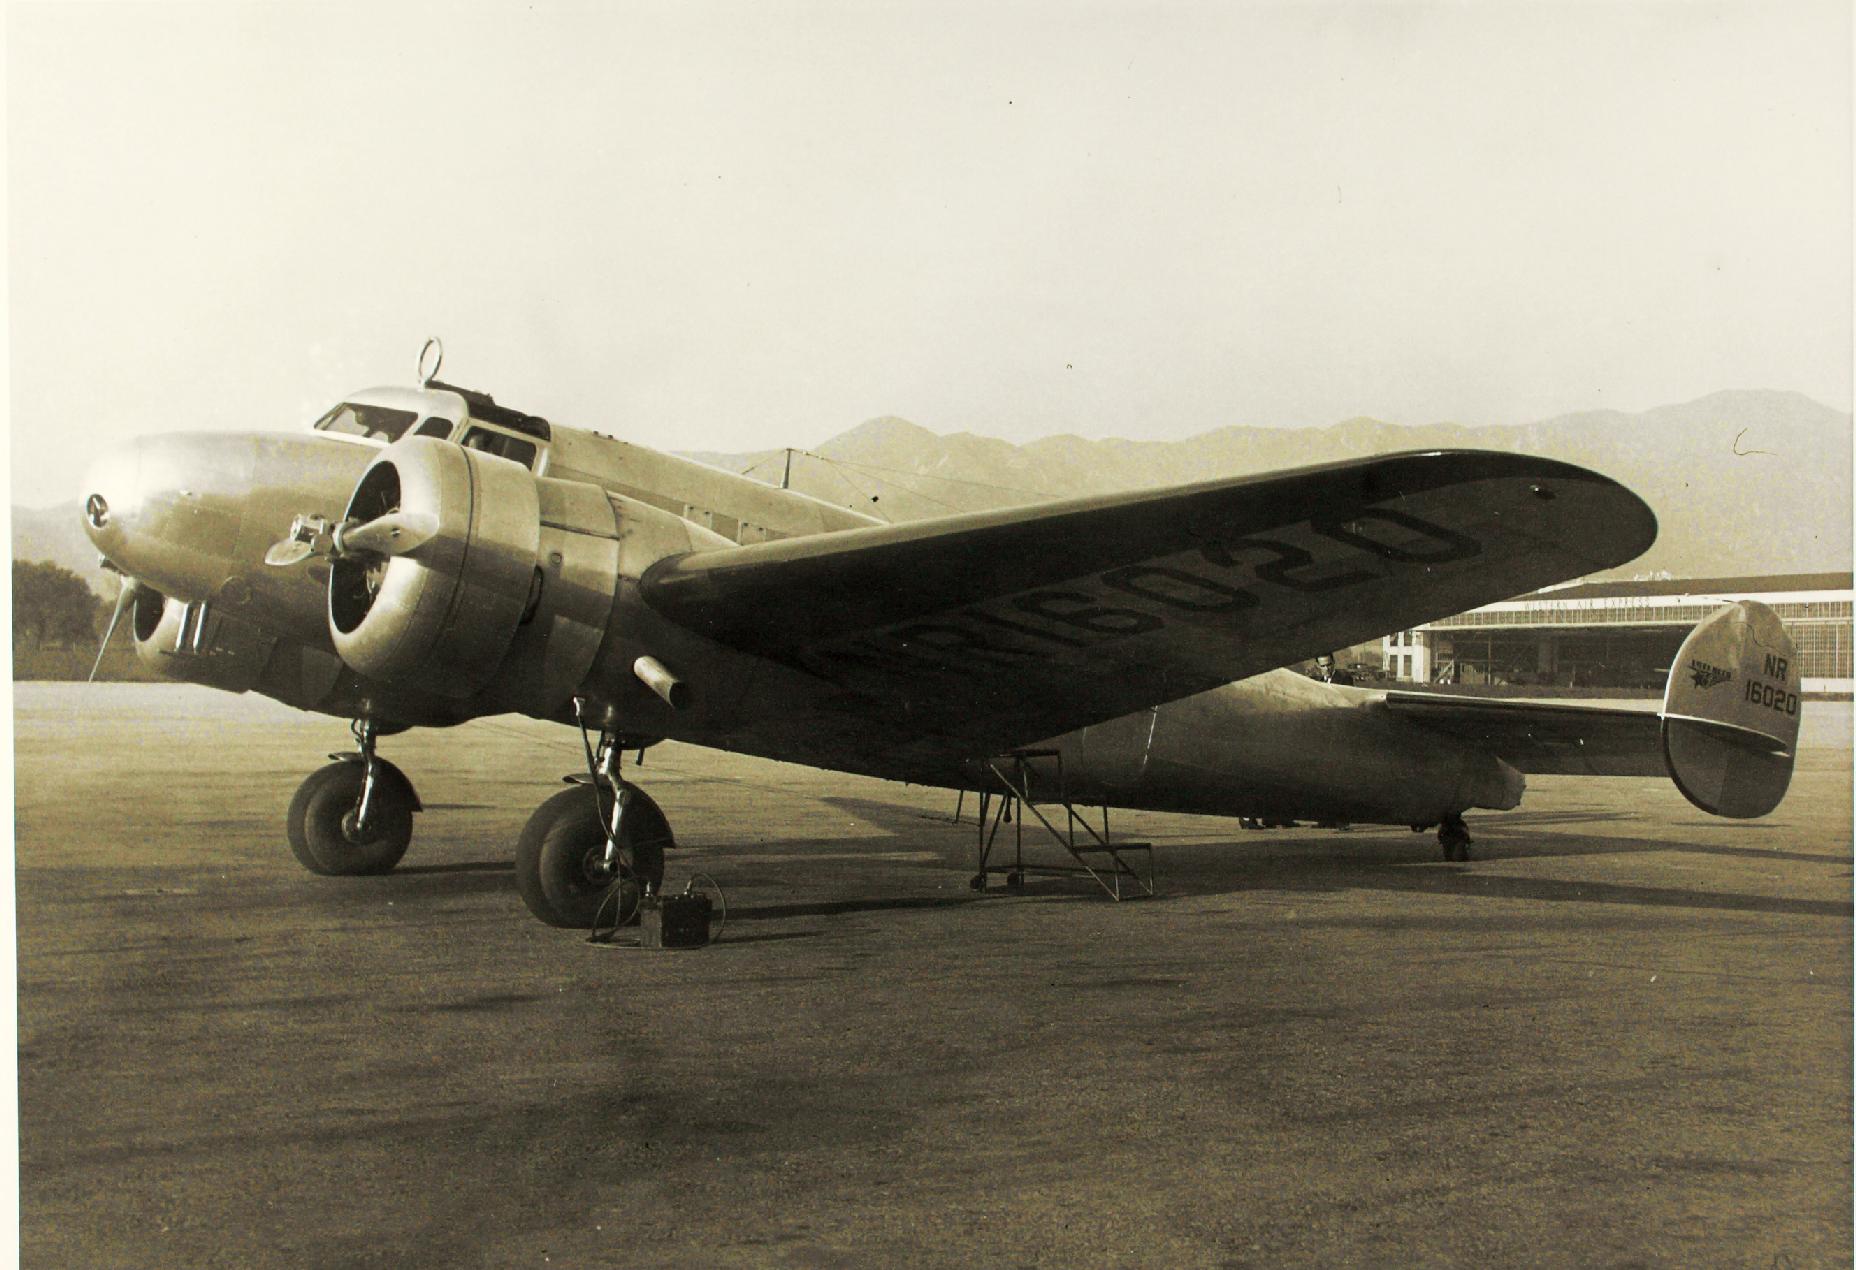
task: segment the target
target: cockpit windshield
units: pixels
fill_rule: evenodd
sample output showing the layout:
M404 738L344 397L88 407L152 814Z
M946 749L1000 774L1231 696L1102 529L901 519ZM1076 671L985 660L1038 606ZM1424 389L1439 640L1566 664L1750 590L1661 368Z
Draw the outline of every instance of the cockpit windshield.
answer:
M383 440L390 443L399 439L418 417L415 413L378 406L343 403L330 411L313 425L315 430Z

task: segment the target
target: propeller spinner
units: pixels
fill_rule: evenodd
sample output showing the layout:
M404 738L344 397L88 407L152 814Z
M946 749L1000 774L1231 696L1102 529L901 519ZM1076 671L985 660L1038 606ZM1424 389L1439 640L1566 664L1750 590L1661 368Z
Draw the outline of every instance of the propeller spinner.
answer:
M299 515L293 521L289 536L272 545L265 554L265 563L273 567L288 567L313 556L352 560L409 555L438 534L439 517L432 512L395 510L366 521L350 519L332 525L321 516Z

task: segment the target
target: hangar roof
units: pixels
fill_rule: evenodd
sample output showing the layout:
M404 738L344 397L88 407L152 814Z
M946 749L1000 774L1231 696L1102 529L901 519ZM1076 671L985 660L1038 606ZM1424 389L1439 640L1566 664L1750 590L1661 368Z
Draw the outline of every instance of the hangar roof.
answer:
M1605 581L1577 584L1541 592L1522 598L1532 600L1578 600L1603 598L1693 595L1740 595L1796 592L1851 591L1853 583L1852 572L1819 573L1683 579Z
M1699 612L1730 598L1760 596L1787 622L1838 622L1848 627L1852 608L1852 573L1824 573L1583 583L1519 596L1414 627L1418 630L1480 629L1486 627L1555 627L1692 626Z

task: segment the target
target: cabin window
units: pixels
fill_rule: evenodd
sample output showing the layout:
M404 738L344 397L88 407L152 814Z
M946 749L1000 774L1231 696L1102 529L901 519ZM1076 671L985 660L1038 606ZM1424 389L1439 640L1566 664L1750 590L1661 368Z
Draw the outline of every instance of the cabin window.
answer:
M452 421L443 418L433 417L425 420L417 429L416 435L445 439L449 437L453 427Z
M330 411L313 425L315 430L378 439L390 442L398 440L418 417L413 412L391 409L377 406L343 403Z
M464 436L461 443L467 448L471 448L512 460L527 467L532 467L537 448L532 442L479 427L472 427Z

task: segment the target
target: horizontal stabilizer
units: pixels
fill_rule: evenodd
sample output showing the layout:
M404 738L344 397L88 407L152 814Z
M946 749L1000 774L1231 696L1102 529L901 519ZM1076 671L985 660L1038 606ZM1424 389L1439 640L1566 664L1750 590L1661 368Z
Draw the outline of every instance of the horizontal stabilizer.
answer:
M1667 769L1660 738L1660 718L1654 710L1573 704L1475 698L1394 690L1385 693L1382 708L1399 717L1481 748L1527 775L1664 776Z
M1800 722L1801 680L1796 648L1774 611L1756 601L1740 601L1724 607L1700 623L1683 644L1671 669L1663 713L1663 749L1671 778L1690 801L1709 813L1734 818L1757 818L1778 807L1790 783Z
M1668 775L1691 802L1712 814L1735 818L1757 818L1779 806L1789 784L1799 726L1800 682L1795 648L1775 613L1757 602L1743 601L1722 607L1699 624L1683 644L1671 672L1663 711L1557 703L1475 699L1397 691L1384 693L1378 705L1391 714L1481 748L1524 773L1617 776Z

